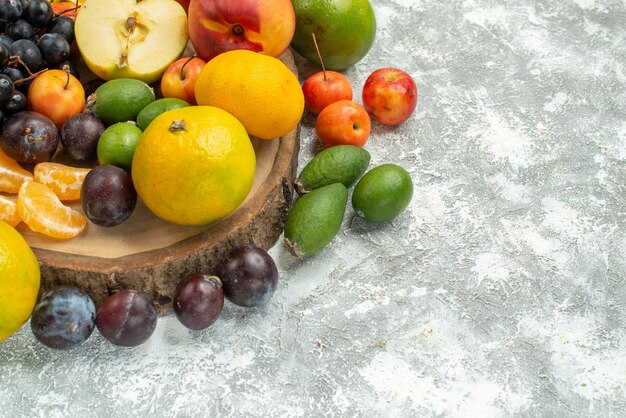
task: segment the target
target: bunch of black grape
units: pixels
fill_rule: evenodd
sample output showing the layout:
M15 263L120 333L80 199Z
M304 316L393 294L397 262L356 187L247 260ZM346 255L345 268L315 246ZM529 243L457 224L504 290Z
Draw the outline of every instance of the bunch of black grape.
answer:
M51 4L46 0L0 0L0 125L4 117L21 110L25 110L27 106L26 96L30 83L37 73L45 69L60 68L67 68L77 77L76 68L69 62L70 52L70 46L74 40L74 22L72 18L67 16L55 16Z

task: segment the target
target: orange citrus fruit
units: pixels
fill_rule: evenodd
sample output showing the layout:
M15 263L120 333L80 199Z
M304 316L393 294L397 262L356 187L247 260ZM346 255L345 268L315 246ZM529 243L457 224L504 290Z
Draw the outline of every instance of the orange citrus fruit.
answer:
M13 228L4 222L0 220L0 343L17 331L29 318L35 305L39 290L40 282L40 272L37 260L31 249L22 236Z
M17 206L17 210L19 215L26 224L33 230L51 237L58 238L71 238L81 233L86 225L86 219L84 215L77 211L63 204L51 189L47 186L34 181L30 181L23 184L18 193Z
M304 97L298 79L283 62L276 58L247 50L234 50L220 54L205 64L195 83L195 95L198 104L218 107L234 115L244 126L250 135L264 139L271 139L280 137L295 129L302 116L304 108Z
M243 125L229 113L216 107L204 106L190 106L165 112L156 117L144 131L136 147L132 163L132 179L138 194L148 208L159 217L176 224L193 225L208 224L226 216L235 210L244 200L251 189L254 178L256 158L254 149Z
M65 165L59 163L47 162L43 162L35 165L33 173L33 179L37 182L48 186L56 195L61 200L76 200L80 199L81 189L85 177L90 170L89 168L78 168Z
M32 174L21 166L18 162L6 155L2 149L0 149L0 192L17 193L19 190L23 182L31 180L33 178Z
M16 202L7 197L0 195L0 219L8 224L13 227L14 227L21 222L21 219L17 212Z

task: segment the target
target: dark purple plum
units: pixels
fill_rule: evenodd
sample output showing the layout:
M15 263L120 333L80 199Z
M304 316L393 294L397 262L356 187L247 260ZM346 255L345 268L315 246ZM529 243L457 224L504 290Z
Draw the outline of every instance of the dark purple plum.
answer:
M61 136L60 140L63 147L64 152L72 158L78 160L88 160L95 159L97 155L97 143L105 128L103 124L98 117L91 113L81 113L70 117L63 123L60 132Z
M192 273L185 276L179 283L175 291L173 302L173 309L178 320L186 327L193 330L202 330L212 325L217 319L222 312L224 301L224 295L221 280L217 277L199 273Z
M23 111L13 114L4 121L0 145L7 155L21 163L32 164L49 161L56 151L59 141L58 129L50 119L38 113L30 111Z
M96 166L86 175L81 188L81 203L83 211L90 221L98 226L111 227L122 223L133 213L137 200L137 194L130 174L121 168L111 165Z
M9 53L8 46L3 43L0 42L0 68L5 68L9 61Z
M157 311L149 296L144 293L133 290L122 290L109 297L100 307L97 311L96 318L96 325L101 335L115 345L131 347L140 345L147 341L153 333L157 323Z
M273 260L266 251L251 244L249 244L230 251L217 267L217 275L222 281L224 295L231 302L240 306L253 307L265 304L269 301L277 288L279 276L277 268Z
M50 348L62 350L75 348L89 338L95 328L96 310L94 302L87 294L76 288L63 286L44 292L35 307L31 319L31 329L36 338L43 344Z

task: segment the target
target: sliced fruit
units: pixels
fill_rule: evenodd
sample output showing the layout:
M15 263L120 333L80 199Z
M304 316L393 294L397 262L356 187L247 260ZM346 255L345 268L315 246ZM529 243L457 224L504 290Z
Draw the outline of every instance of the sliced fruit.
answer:
M36 164L33 174L34 181L48 186L60 200L76 200L80 199L81 188L85 177L90 170L89 168L79 168L68 166L59 163L47 162Z
M140 79L148 83L157 81L169 65L181 56L187 44L188 37L187 18L185 11L181 5L172 0L86 0L76 18L75 29L76 41L86 64L95 75L106 80L125 77Z
M32 174L21 166L21 165L4 153L5 152L0 148L0 192L17 193L24 182L32 180L33 178Z
M0 195L0 219L8 224L13 227L14 227L21 222L21 218L17 212L17 207L15 201L7 197Z
M63 204L50 188L34 181L30 181L23 184L18 193L17 206L18 213L24 222L33 230L51 237L58 238L71 238L76 236L81 233L86 225L86 218L79 212Z

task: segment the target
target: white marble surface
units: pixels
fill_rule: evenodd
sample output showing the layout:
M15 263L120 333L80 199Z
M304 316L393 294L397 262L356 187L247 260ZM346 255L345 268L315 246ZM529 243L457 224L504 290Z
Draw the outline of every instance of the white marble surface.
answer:
M373 226L348 212L341 232L326 250L312 258L296 262L279 244L270 250L282 274L279 289L266 308L246 310L227 303L222 316L212 328L198 333L183 328L172 315L161 318L153 337L143 346L129 350L112 346L96 334L79 349L57 353L37 343L27 327L0 346L0 417L243 416L544 416L548 417L623 416L626 412L626 275L625 196L626 171L626 3L622 0L511 1L479 0L457 1L373 0L379 26L377 39L368 57L345 73L352 80L357 102L366 76L379 67L394 66L409 72L417 82L420 95L417 111L407 123L395 129L375 125L367 149L372 153L372 166L394 161L408 169L415 183L415 194L409 209L394 221ZM314 118L303 119L301 167L312 157L315 146ZM300 61L302 79L316 69Z

